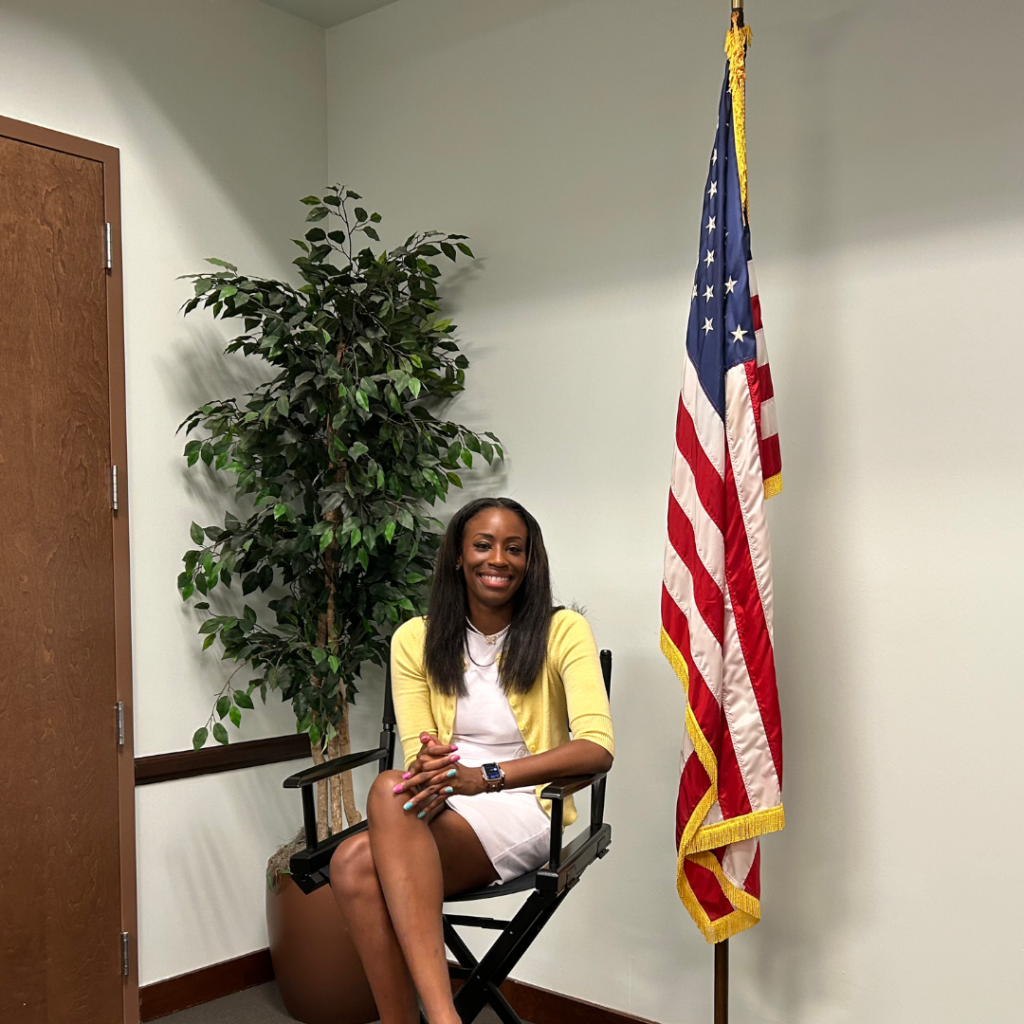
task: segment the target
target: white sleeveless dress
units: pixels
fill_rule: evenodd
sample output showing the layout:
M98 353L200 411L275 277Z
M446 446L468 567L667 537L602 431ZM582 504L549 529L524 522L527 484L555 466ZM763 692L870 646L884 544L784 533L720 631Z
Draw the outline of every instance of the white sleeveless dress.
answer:
M503 648L507 628L489 645L481 632L471 625L467 629L465 682L467 694L458 696L452 742L458 745L461 763L468 767L477 767L489 762L506 762L530 754L498 677L497 658ZM471 796L455 795L448 798L447 806L461 815L472 827L503 884L547 863L550 838L550 821L537 800L533 786Z

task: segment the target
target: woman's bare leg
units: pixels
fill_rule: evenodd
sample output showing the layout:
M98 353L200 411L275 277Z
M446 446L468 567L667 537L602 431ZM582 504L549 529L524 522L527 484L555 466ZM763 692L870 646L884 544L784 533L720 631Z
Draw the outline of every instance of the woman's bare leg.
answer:
M372 991L383 1024L419 1024L419 1012L415 988L390 918L373 861L368 833L363 832L342 843L336 850L331 861L331 886L337 903L347 923Z
M455 812L443 810L428 822L403 811L404 797L396 796L392 789L401 779L401 772L383 772L372 785L368 802L369 844L390 923L431 1024L459 1024L452 997L441 920L443 897L488 883L498 877L470 825ZM395 1017L395 1024L405 1024L404 1018Z

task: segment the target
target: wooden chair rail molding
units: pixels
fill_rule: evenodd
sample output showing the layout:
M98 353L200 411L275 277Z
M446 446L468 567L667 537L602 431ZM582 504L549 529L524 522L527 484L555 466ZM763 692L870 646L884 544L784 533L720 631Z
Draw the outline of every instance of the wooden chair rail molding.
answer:
M273 980L274 974L269 951L263 949L232 960L210 966L188 974L143 986L140 992L141 1021L146 1022ZM533 986L509 978L501 986L501 991L517 1013L533 1024L654 1024L654 1022ZM453 980L453 988L461 983Z
M203 748L197 751L189 750L135 758L135 785L138 786L311 757L308 734L290 735Z

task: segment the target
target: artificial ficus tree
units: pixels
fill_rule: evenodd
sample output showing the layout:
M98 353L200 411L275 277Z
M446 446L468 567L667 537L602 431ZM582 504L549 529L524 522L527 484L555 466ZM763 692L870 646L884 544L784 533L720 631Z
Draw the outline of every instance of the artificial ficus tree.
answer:
M192 547L177 582L183 599L207 614L200 628L204 650L220 641L224 658L240 664L217 697L208 723L192 737L196 750L208 741L230 742L225 717L237 727L257 692L277 691L293 706L299 732L308 732L315 762L349 752L348 706L355 701L362 664L384 664L388 636L401 621L424 610L425 587L440 540L441 525L427 508L462 483L457 471L479 456L488 463L504 457L497 438L440 418L441 406L464 389L467 360L453 338L454 325L440 314L437 258L474 258L464 236L430 232L413 234L398 248L376 252L355 237L378 242L379 215L354 205L361 196L338 185L307 199L309 228L294 262L303 285L247 276L227 262L211 258L215 271L189 276L196 294L183 306L186 314L202 306L219 319L241 318L245 329L225 350L261 358L274 376L243 398L209 401L182 422L187 433L203 432L185 444L185 457L234 478L236 510L225 513L223 526L191 526ZM342 804L350 824L358 821L348 772L340 785L318 784L319 819L324 839L330 807L333 830L342 827ZM262 617L244 599L256 591L276 593ZM211 614L208 594L223 587L225 614ZM233 685L234 674L247 668L252 676L245 685Z

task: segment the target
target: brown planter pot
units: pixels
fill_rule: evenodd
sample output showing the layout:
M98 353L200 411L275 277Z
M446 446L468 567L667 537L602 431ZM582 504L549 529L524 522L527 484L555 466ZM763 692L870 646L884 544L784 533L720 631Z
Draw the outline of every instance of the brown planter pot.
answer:
M328 884L305 896L288 875L282 875L275 890L267 890L266 907L270 950L277 982L286 1008L291 1016L304 1024L368 1024L379 1019L371 991L347 926L337 906Z

